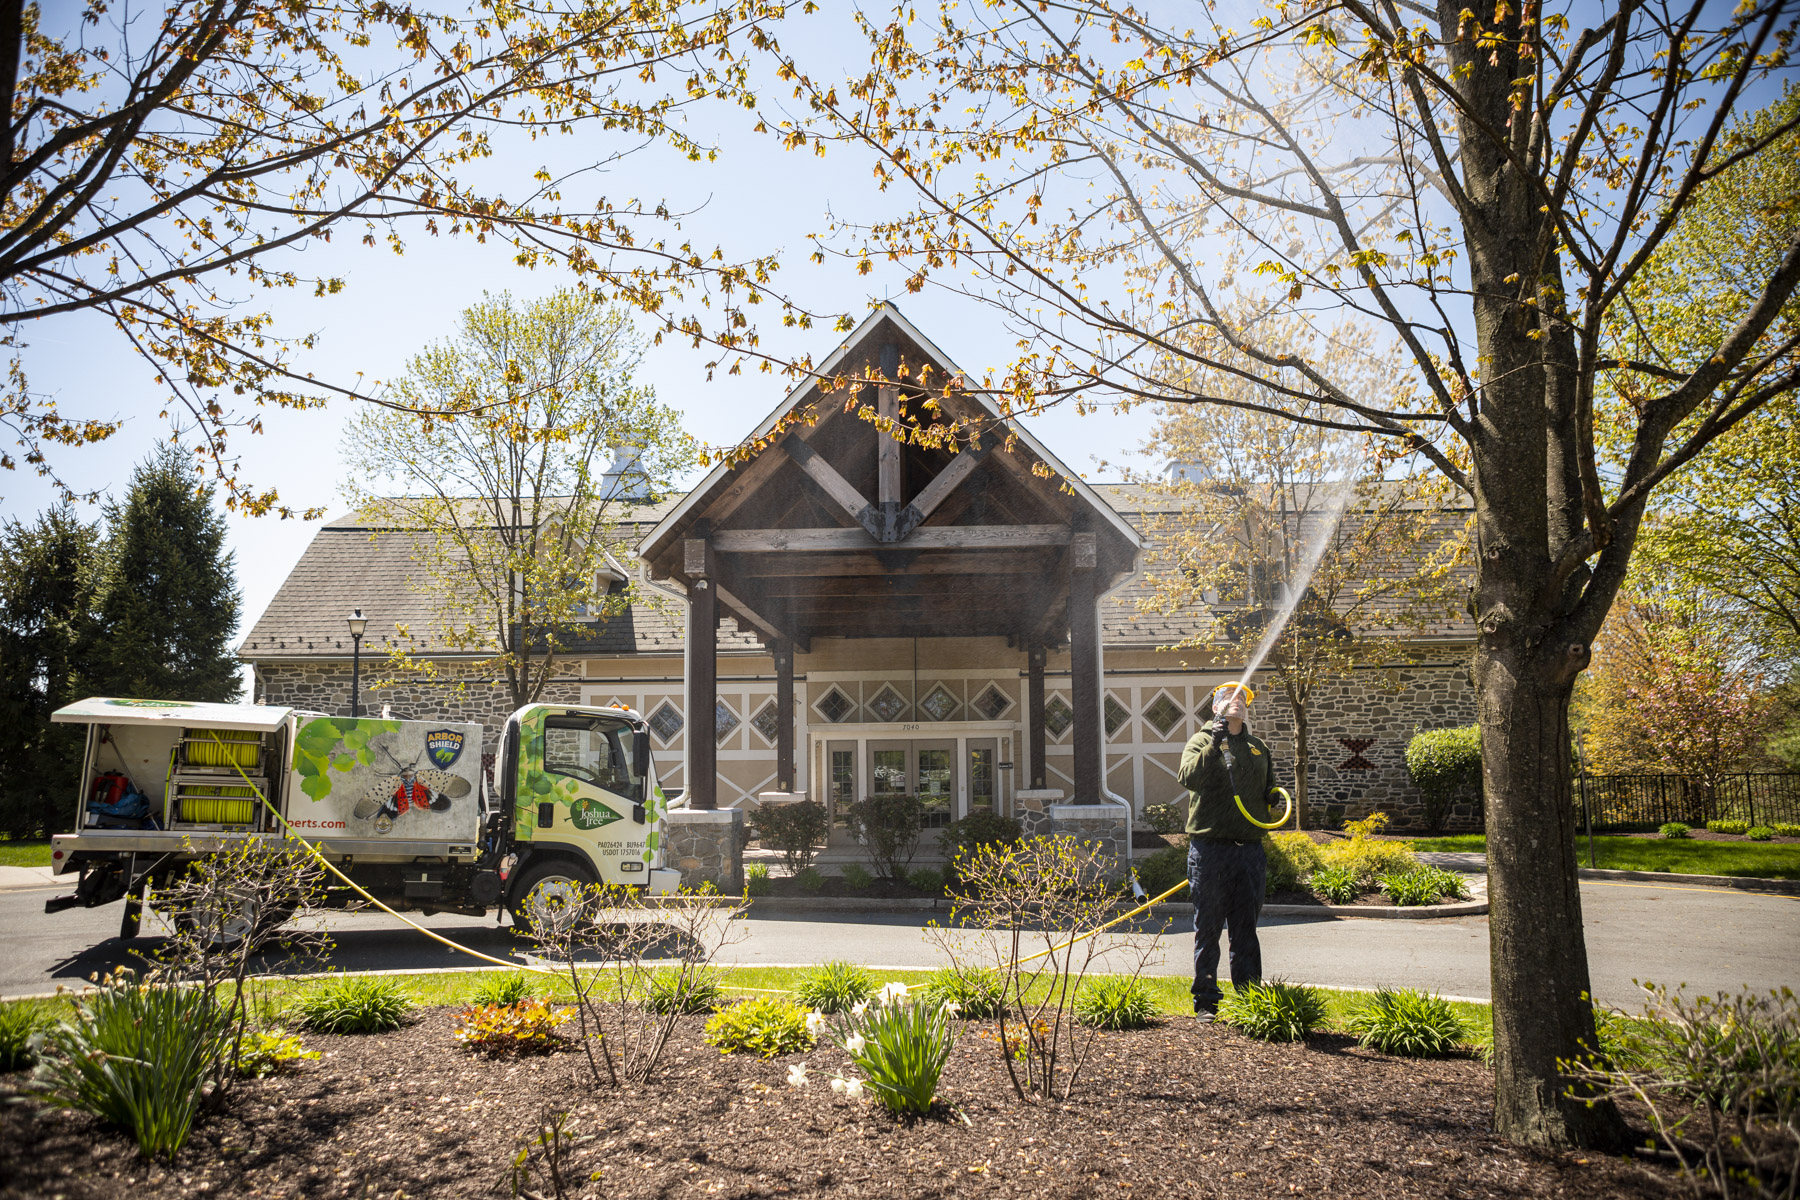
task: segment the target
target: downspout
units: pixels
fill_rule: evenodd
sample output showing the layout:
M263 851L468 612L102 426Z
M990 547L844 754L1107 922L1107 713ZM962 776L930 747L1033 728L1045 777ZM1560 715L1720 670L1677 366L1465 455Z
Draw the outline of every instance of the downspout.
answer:
M689 602L685 593L675 591L652 580L648 573L647 565L641 558L638 562L638 579L643 586L681 603L685 609ZM684 740L683 760L684 764L684 785L681 800L669 804L670 808L687 808L691 794L692 763L690 749L692 742L691 737ZM682 679L684 686L691 672L691 641L684 633Z
M1130 862L1134 811L1130 801L1112 792L1107 785L1106 743L1103 717L1101 727L1102 740L1101 753L1101 791L1104 796L1121 807L1125 818L1125 836L1124 857L1128 867ZM1105 670L1104 666L1105 644L1103 624L1096 616L1096 669L1099 675L1098 684L1103 714L1105 701ZM1137 575L1137 556L1134 552L1130 571L1125 572L1116 583L1098 598L1097 605L1105 602Z

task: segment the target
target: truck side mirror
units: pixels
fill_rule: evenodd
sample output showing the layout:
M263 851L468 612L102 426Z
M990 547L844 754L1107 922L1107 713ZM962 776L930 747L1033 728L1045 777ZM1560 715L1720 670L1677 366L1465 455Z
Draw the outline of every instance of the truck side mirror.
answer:
M635 773L632 783L633 817L640 824L645 822L645 807L647 799L651 765L650 735L646 729L636 729L633 734L632 754Z

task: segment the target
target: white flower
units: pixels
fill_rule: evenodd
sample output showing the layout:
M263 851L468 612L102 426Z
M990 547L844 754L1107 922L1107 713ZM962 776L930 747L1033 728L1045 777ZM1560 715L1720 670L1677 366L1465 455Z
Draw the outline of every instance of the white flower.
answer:
M864 1085L861 1079L852 1079L845 1081L844 1093L847 1098L853 1100L863 1099Z
M854 1016L860 1017L865 1013L869 1006L869 1001L864 1000L855 1005L852 1011Z
M952 1001L943 1003L942 1009L945 1015L949 1017L956 1017L960 1015L961 1007L959 1003Z
M832 1079L830 1085L833 1092L841 1095L846 1091L847 1081L840 1076Z
M858 1033L850 1037L845 1044L846 1051L853 1056L862 1053L866 1045L866 1039Z
M907 998L908 992L908 986L902 982L894 981L883 985L878 995L878 1002L883 1005L891 1005Z
M823 1014L816 1012L808 1012L806 1019L806 1028L810 1036L817 1038L825 1027L827 1022Z
M799 1087L808 1086L808 1068L803 1062L790 1067L787 1080L788 1086Z

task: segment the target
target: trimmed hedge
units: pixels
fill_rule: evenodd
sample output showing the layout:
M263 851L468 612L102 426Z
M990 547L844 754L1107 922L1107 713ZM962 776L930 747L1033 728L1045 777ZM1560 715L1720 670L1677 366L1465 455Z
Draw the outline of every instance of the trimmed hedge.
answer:
M1481 738L1478 724L1460 727L1417 732L1406 747L1405 760L1409 776L1423 794L1427 828L1433 834L1440 832L1451 801L1462 787L1479 784L1481 776Z

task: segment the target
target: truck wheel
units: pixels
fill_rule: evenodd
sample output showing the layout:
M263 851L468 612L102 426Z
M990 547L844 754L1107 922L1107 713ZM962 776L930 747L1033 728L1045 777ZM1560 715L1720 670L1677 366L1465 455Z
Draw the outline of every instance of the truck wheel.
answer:
M235 906L223 901L199 911L184 911L171 914L172 921L185 933L199 932L208 947L214 950L226 950L236 947L248 933L260 942L272 934L293 917L294 909L285 906L273 907L262 913L260 922L255 921L254 906L247 900Z
M534 928L533 910L549 913L577 898L581 890L594 882L590 872L579 864L567 859L547 859L532 865L525 872L514 894L516 899L509 905L514 925L522 931L529 932Z

